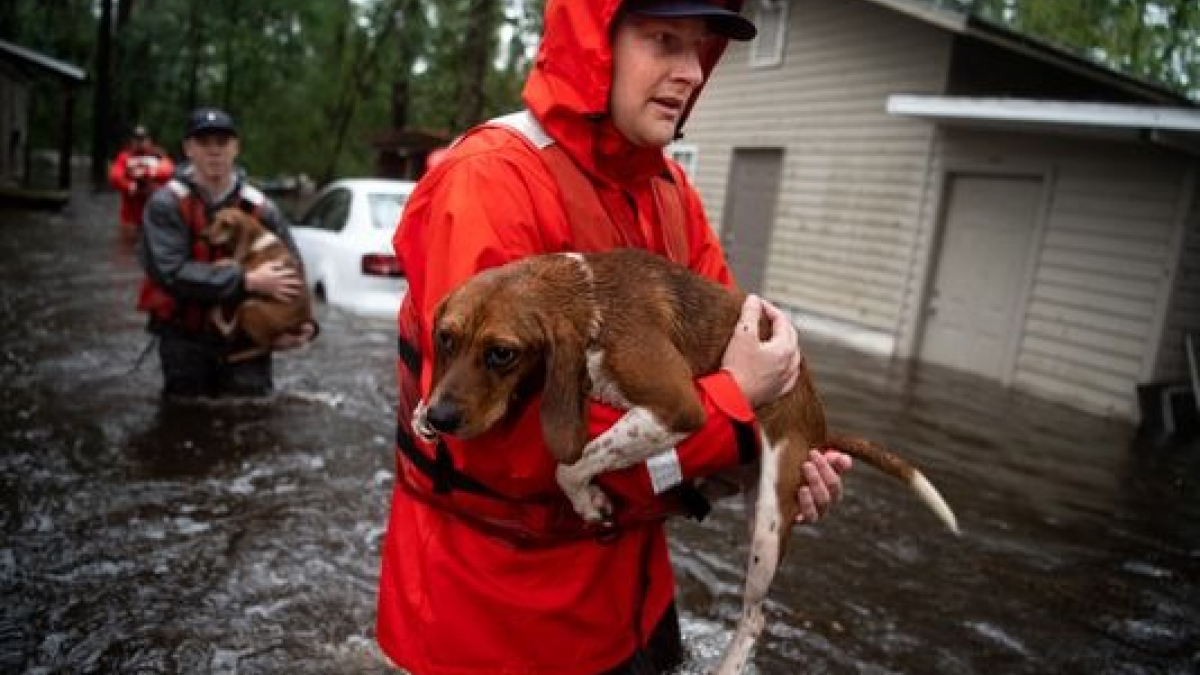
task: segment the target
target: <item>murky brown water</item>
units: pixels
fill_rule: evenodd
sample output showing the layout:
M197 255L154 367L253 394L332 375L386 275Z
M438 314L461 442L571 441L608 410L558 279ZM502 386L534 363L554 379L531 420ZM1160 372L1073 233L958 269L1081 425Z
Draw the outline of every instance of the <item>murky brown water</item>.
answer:
M160 408L156 357L133 369L148 339L132 306L138 274L128 249L116 242L113 197L80 194L66 213L0 211L0 590L0 673L386 673L372 639L375 576L392 473L392 326L321 308L322 338L308 350L276 359L278 395L269 400ZM934 369L909 369L815 342L807 347L835 423L886 440L921 462L955 508L965 532L961 539L945 534L908 494L865 469L853 473L848 497L825 523L800 529L769 606L770 626L757 659L758 673L1192 673L1200 667L1200 445L1136 444L1132 429ZM718 653L738 612L743 538L738 504L730 502L703 524L672 524L687 638L697 672Z

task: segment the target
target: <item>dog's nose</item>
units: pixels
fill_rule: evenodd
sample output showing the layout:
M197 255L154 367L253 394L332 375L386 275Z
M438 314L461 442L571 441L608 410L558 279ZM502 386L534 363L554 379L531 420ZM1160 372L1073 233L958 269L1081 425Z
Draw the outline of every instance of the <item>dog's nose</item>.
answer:
M425 418L429 425L438 432L451 434L458 429L462 421L461 409L453 402L444 399L437 402L426 411Z

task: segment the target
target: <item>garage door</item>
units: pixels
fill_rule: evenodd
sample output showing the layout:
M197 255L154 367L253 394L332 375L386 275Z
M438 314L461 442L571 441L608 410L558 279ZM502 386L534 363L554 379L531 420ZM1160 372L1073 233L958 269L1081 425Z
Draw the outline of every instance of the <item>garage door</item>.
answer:
M767 263L782 169L783 151L777 148L757 149L735 149L732 163L721 232L721 242L738 285L747 292L759 292L763 291L763 276Z
M1031 268L1031 249L1042 198L1042 177L967 175L951 175L948 186L942 238L932 287L926 305L924 331L919 354L922 360L1005 381L1009 378L1021 329L1018 313L1023 304L1027 278Z

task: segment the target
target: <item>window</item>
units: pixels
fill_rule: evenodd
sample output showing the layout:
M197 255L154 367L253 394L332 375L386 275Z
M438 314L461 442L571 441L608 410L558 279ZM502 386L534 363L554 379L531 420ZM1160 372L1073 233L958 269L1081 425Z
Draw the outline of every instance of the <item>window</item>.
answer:
M697 161L698 152L696 145L673 143L667 146L666 151L667 156L680 164L688 177L694 181L696 177Z
M351 196L348 190L335 190L327 195L311 208L302 221L303 225L335 232L341 231L345 226L350 211Z
M758 29L758 36L751 44L750 63L751 67L772 67L782 64L786 42L789 0L757 0L755 8L754 22Z
M393 230L398 225L407 196L403 194L379 193L371 193L367 195L374 229Z

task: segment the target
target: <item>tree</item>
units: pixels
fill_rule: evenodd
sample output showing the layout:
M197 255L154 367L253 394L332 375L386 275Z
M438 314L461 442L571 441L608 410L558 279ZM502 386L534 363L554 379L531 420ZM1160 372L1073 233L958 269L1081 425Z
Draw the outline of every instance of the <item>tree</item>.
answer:
M178 151L186 113L200 103L223 105L238 118L244 149L242 158L252 175L305 172L322 178L369 173L374 162L370 142L388 128L415 128L454 135L474 123L519 107L521 90L541 28L542 0L133 0L5 0L0 3L0 37L90 69L93 106L77 106L75 128L94 132L78 136L77 147L101 156L108 154L135 123L145 124L166 147ZM1200 1L1183 0L911 0L954 6L1028 35L1060 45L1090 59L1200 99ZM58 138L54 112L35 96L30 143L35 148ZM105 64L103 38L111 35L114 70L107 95L103 95ZM101 30L108 6L113 28Z
M1178 92L1200 102L1200 7L1195 0L1084 0L1035 2L1016 0L957 0L956 4L981 17L1007 27L1021 34L1032 36L1070 50L1087 59Z

